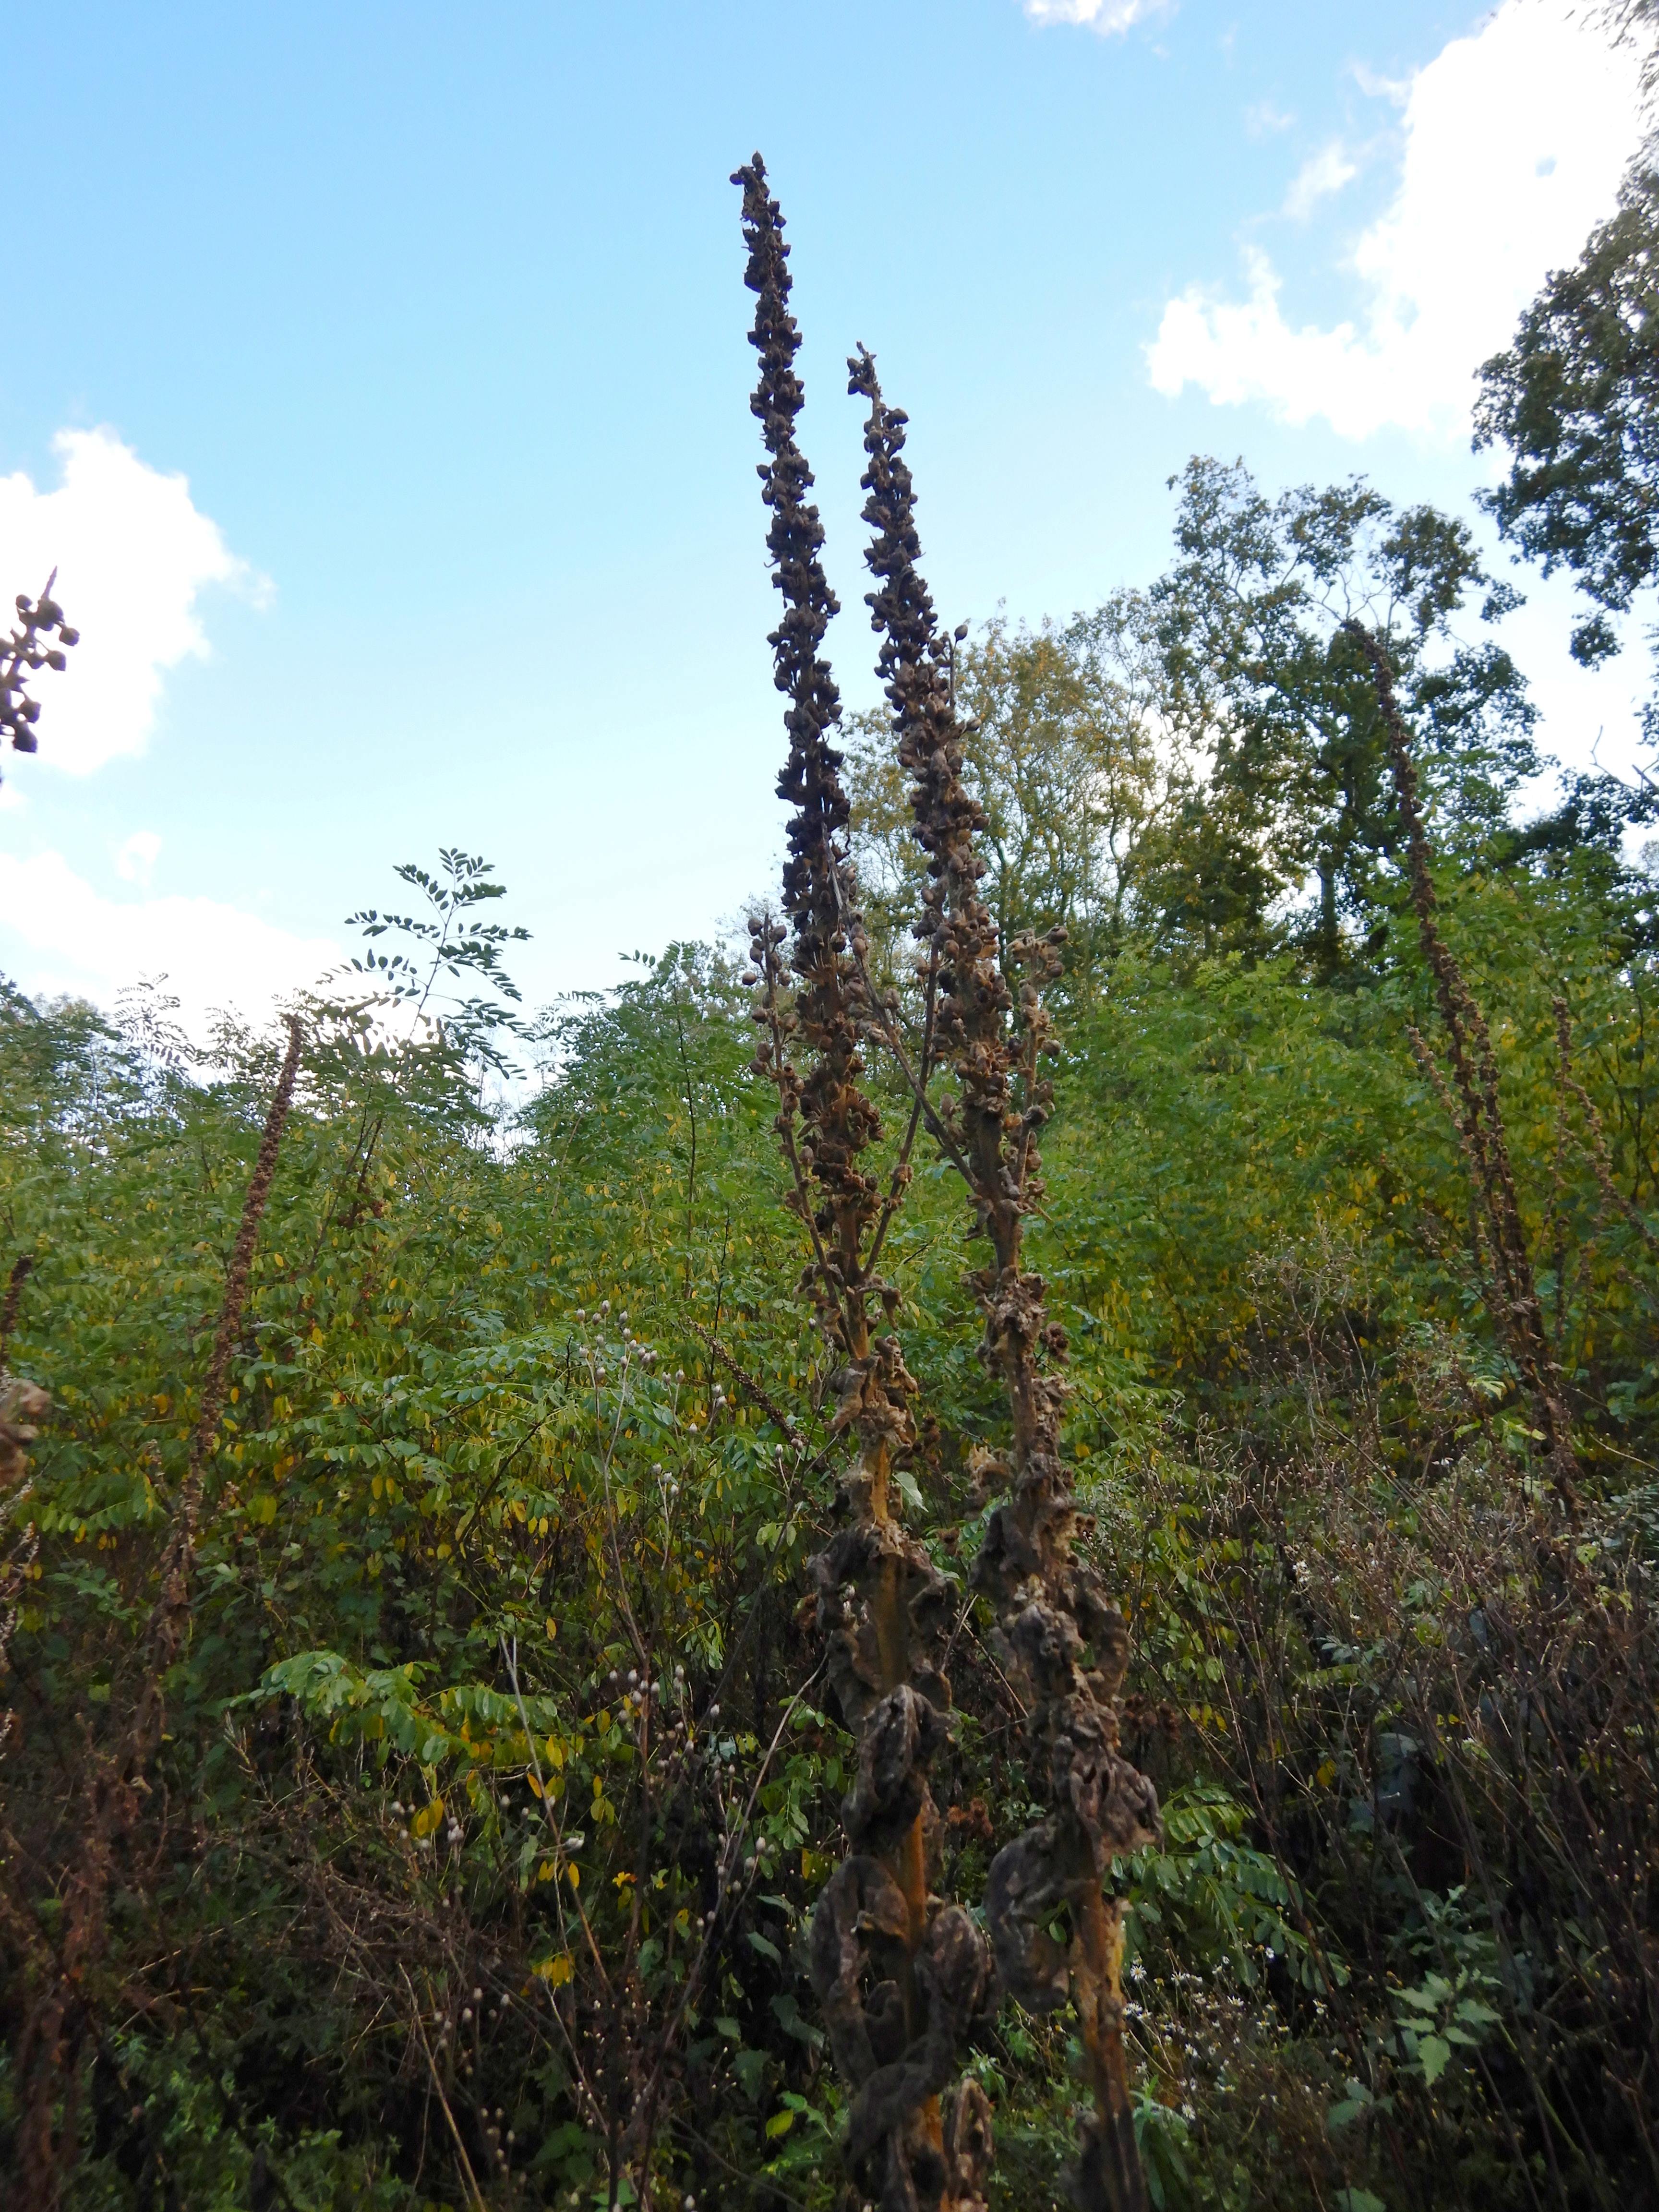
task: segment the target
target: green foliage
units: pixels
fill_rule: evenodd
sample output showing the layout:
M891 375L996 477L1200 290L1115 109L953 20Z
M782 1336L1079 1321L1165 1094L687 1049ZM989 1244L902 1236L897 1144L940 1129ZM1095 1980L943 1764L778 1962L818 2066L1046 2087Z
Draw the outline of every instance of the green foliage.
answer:
M1165 1849L1138 1852L1128 1863L1133 1901L1127 1938L1132 1979L1144 1978L1138 1955L1155 1946L1166 1957L1212 1973L1224 1970L1244 1989L1258 1989L1271 1962L1281 1960L1304 1988L1321 1990L1329 1970L1287 1912L1305 1923L1305 1899L1280 1862L1247 1841L1248 1811L1223 1788L1195 1782L1181 1790L1164 1807Z
M444 849L437 876L414 863L398 868L398 878L421 893L429 911L427 915L381 915L372 908L348 917L347 927L360 927L370 949L349 960L346 973L361 975L369 995L366 1004L384 1013L407 1012L410 1041L424 1036L498 1073L508 1066L494 1041L497 1031L518 1027L500 1001L518 1001L521 995L502 963L502 947L528 939L527 929L477 920L472 910L505 896L505 886L489 881L489 862L453 848ZM475 978L493 995L434 998L441 981L462 983ZM412 948L407 951L374 951L374 942L394 933ZM447 1011L428 1012L436 1004Z
M1598 611L1575 632L1573 651L1590 665L1619 650L1618 636L1605 615L1623 613L1655 576L1659 554L1653 501L1659 478L1659 443L1655 432L1659 391L1659 293L1655 248L1659 237L1659 175L1639 168L1626 179L1617 213L1594 231L1574 266L1555 272L1522 316L1513 346L1484 365L1477 418L1477 446L1502 442L1513 456L1507 477L1483 497L1503 532L1548 572L1567 568Z
M964 775L984 811L988 896L1003 945L1021 931L1066 927L1072 949L1063 995L1073 1006L1097 995L1114 959L1146 951L1178 962L1291 950L1327 978L1381 949L1396 901L1394 806L1370 671L1340 626L1353 617L1391 635L1437 836L1458 853L1486 853L1509 827L1509 801L1537 769L1534 712L1514 662L1490 630L1517 599L1483 573L1468 525L1426 507L1397 509L1364 480L1266 496L1243 465L1195 459L1180 478L1176 563L1145 592L1120 592L1095 612L1030 632L995 620L955 653L956 691L972 721L963 738ZM909 834L908 799L879 715L856 721L849 758L855 852L882 964L902 988L908 981L908 927L926 866ZM1471 599L1481 628L1467 635Z
M1095 612L1031 632L994 620L955 651L957 697L969 721L963 738L965 777L984 808L988 897L1003 948L1021 933L1066 927L1072 947L1065 996L1090 987L1122 943L1135 890L1137 850L1159 805L1162 787L1155 719L1161 684L1141 597L1121 592ZM926 868L911 834L909 797L881 714L854 719L850 750L854 849L860 887L886 967L902 975L908 932Z
M1159 2208L1638 2201L1640 2130L1588 2115L1639 2109L1656 2014L1644 1972L1655 1820L1656 1237L1651 886L1620 857L1630 795L1583 784L1541 824L1510 818L1531 726L1502 657L1453 645L1446 624L1478 577L1466 534L1352 486L1266 501L1241 472L1202 465L1185 480L1178 564L1150 597L1036 635L992 629L963 650L1002 930L1066 926L1078 947L1032 1255L1072 1344L1065 1453L1094 1558L1133 1618L1126 1747L1164 1799L1164 1843L1124 1863L1137 2135ZM457 852L404 874L429 911L368 914L351 993L308 1006L306 1071L264 1221L197 1540L190 1634L163 1680L167 1730L111 1889L58 2113L79 2145L70 2205L658 2203L832 2205L842 2110L805 1966L811 1907L833 1863L853 1758L798 1611L800 1562L823 1542L835 1494L834 1366L814 1330L741 981L720 951L684 945L534 1021L520 1012L485 864ZM230 1250L278 1056L274 1038L230 1030L193 1047L154 992L105 1017L0 996L0 1217L9 1255L32 1255L7 1363L52 1392L54 1411L3 1510L3 2010L12 2049L74 1917L73 1845L135 1698ZM1408 1032L1433 1035L1431 991L1400 904L1373 720L1331 618L1350 602L1395 618L1436 805L1442 927L1492 1025L1502 1111L1587 1495L1571 1539L1547 1526L1532 1410L1492 1325L1463 1158ZM942 1571L963 1576L990 1510L975 1447L1006 1442L963 1276L981 1260L951 1173L925 1152L884 1256L927 1419L906 1513ZM951 1665L960 1726L938 1765L942 1890L971 1898L1037 1801L984 1610L965 1587ZM1048 2201L1073 2128L1075 2022L1003 2011L969 2058L997 2108L997 2208ZM867 747L855 798L896 965L908 876L892 792ZM872 1049L882 1174L908 1103ZM0 2073L0 2166L15 2156L33 2091ZM1285 904L1309 869L1336 899Z

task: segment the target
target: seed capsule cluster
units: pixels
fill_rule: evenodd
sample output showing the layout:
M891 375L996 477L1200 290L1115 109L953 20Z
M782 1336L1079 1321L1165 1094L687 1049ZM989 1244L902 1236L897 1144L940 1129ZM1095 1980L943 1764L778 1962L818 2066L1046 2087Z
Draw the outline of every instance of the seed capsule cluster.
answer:
M15 601L18 621L0 647L0 740L8 738L13 750L31 755L38 750L34 726L40 714L40 702L29 696L26 688L30 676L44 667L60 673L67 668L66 651L79 642L79 632L68 623L62 609L50 595L57 576L55 569L37 601L20 593Z

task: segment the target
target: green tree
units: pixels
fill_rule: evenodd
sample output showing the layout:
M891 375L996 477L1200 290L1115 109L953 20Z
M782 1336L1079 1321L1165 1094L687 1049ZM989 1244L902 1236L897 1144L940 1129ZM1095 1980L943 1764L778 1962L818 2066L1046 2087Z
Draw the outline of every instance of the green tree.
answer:
M955 650L965 783L985 815L986 896L1004 949L1022 929L1066 928L1069 998L1086 1001L1127 941L1191 958L1297 947L1325 976L1338 972L1364 935L1386 925L1394 834L1385 754L1369 676L1340 627L1354 615L1394 638L1437 835L1459 850L1486 846L1505 825L1513 793L1538 767L1532 709L1512 659L1488 631L1516 599L1483 573L1468 526L1426 506L1400 510L1363 481L1267 497L1243 465L1195 459L1181 477L1174 565L1147 592L1117 592L1096 611L1032 630L995 621ZM908 836L905 793L878 716L854 723L848 774L860 887L884 967L904 980L906 917L914 912L924 863Z
M1659 173L1640 167L1626 179L1617 213L1593 232L1577 263L1552 275L1522 319L1513 345L1483 365L1476 417L1476 448L1502 444L1513 456L1506 478L1480 496L1504 535L1549 572L1566 568L1596 611L1572 635L1572 651L1589 665L1619 651L1619 636L1608 617L1624 614L1659 572Z
M1382 874L1395 842L1384 748L1369 675L1340 625L1354 617L1390 636L1419 743L1431 817L1443 842L1486 836L1503 821L1515 788L1536 769L1533 712L1511 658L1484 629L1515 604L1515 594L1483 574L1468 526L1426 506L1398 509L1362 479L1322 489L1299 486L1269 500L1244 466L1196 458L1182 475L1176 563L1149 592L1172 757L1170 793L1139 870L1143 927L1169 946L1259 956L1281 943L1304 946L1320 974L1333 975L1346 958L1351 927L1374 925ZM1479 592L1480 634L1466 639L1454 621Z
M1162 774L1157 743L1158 674L1141 596L1121 591L1093 612L1032 629L993 619L971 641L957 637L954 661L957 696L963 713L963 781L984 812L985 894L1003 953L1020 932L1067 929L1071 989L1085 988L1121 941L1132 906L1140 839L1160 800ZM889 967L902 964L904 932L915 911L924 864L910 833L910 805L903 777L894 758L887 716L880 714L854 719L848 755L854 853L863 900Z

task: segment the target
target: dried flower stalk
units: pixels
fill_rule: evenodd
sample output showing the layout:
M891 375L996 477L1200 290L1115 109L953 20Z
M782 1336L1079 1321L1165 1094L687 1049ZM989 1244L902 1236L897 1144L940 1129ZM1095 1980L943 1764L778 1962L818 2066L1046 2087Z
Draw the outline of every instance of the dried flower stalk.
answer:
M40 702L27 696L28 676L45 666L60 673L67 667L66 650L79 642L79 632L67 623L62 609L50 597L58 574L54 568L38 601L31 603L27 594L19 594L15 601L19 620L0 647L0 740L9 735L12 750L31 754L38 750L34 726L40 712Z
M1048 1817L999 1853L991 1868L986 1906L1001 1980L1010 1994L1035 2010L1054 2009L1070 1996L1078 2010L1095 2110L1085 2124L1067 2185L1082 2212L1139 2212L1146 2197L1135 2141L1122 2032L1122 1909L1103 1889L1114 1859L1158 1838L1156 1793L1119 1750L1120 1696L1129 1651L1127 1626L1093 1570L1070 1550L1079 1519L1059 1453L1066 1334L1046 1317L1044 1280L1022 1266L1023 1224L1042 1198L1037 1137L1053 1107L1047 1063L1057 1050L1042 990L1060 970L1062 930L1013 940L1005 975L994 920L979 891L983 813L964 785L947 641L921 574L912 475L902 455L906 416L884 401L872 357L863 349L849 362L850 390L868 401L865 517L876 532L866 558L878 586L868 597L901 763L910 774L915 833L929 864L922 916L914 926L938 985L937 1052L952 1068L957 1091L928 1121L965 1180L993 1261L969 1278L986 1322L982 1357L1006 1387L1012 1416L1012 1498L994 1512L975 1576L1000 1614L993 1647L1025 1711L1027 1735L1042 1766ZM1048 1932L1060 1916L1070 1921L1066 1943ZM901 1058L922 1098L927 1079Z
M47 2212L59 2202L62 2175L76 2154L77 2094L82 2056L100 2032L94 1972L104 1951L108 1897L120 1846L136 1826L148 1787L144 1772L163 1738L165 1678L181 1646L189 1617L195 1534L206 1463L216 1437L232 1352L242 1323L252 1255L292 1098L302 1042L301 1025L290 1017L289 1044L268 1113L228 1267L197 1424L161 1567L161 1589L147 1627L143 1678L131 1713L113 1750L92 1754L78 1846L58 1887L64 1905L61 1938L49 1948L23 1901L0 1895L0 1910L15 1932L27 1932L27 1978L34 1984L15 2049L15 2074L19 2105L20 2204L24 2212ZM21 1863L17 1841L0 1828L0 1863Z
M859 1744L857 1779L842 1809L851 1850L820 1894L811 1929L811 1972L837 2064L854 2092L842 2155L860 2196L890 2212L983 2212L980 2187L990 2158L989 2105L976 2082L960 2082L942 2110L962 2035L984 2005L991 1979L988 1948L968 1913L931 1895L939 1824L927 1771L949 1733L950 1687L938 1665L953 1588L896 1519L894 1476L915 1453L915 1386L891 1325L898 1295L877 1271L883 1240L908 1180L915 1114L885 1192L866 1163L880 1118L860 1084L862 1039L879 1023L861 967L866 948L844 839L849 810L830 733L842 711L822 642L836 604L822 567L823 531L794 428L802 402L782 220L759 156L738 172L759 373L752 403L770 459L759 470L771 519L767 541L785 611L770 638L790 745L777 790L792 806L780 921L765 913L750 918L756 1019L764 1031L754 1064L779 1090L778 1132L792 1175L791 1201L811 1241L802 1283L838 1361L833 1431L855 1439L856 1454L841 1484L844 1524L808 1567L834 1695Z
M11 1515L27 1494L29 1469L28 1448L39 1437L39 1425L51 1411L50 1395L30 1380L10 1374L6 1357L18 1316L24 1286L33 1267L33 1255L24 1253L13 1262L0 1308L0 1493L13 1490L16 1494L7 1502ZM33 1523L27 1522L9 1558L0 1565L0 1679L8 1673L9 1646L20 1617L21 1592L39 1551L39 1534ZM3 1752L15 1722L9 1710L0 1710L0 1753Z
M27 1446L36 1439L38 1424L51 1408L48 1395L28 1380L10 1374L5 1358L19 1310L23 1288L33 1267L33 1255L22 1255L15 1261L8 1277L3 1299L0 1299L0 1492L21 1482L27 1472Z
M39 1423L50 1410L50 1398L33 1382L0 1370L0 1491L21 1483L27 1471L27 1448L37 1437Z
M1491 1307L1504 1343L1534 1401L1552 1482L1565 1511L1576 1519L1581 1508L1565 1387L1552 1346L1537 1291L1498 1096L1497 1065L1486 1023L1468 988L1461 966L1441 935L1415 762L1395 693L1391 663L1384 640L1355 620L1343 628L1370 664L1406 846L1407 879L1423 951L1433 977L1452 1070L1449 1085L1440 1076L1426 1042L1413 1031L1413 1047L1430 1072L1459 1138L1480 1215Z
M1557 995L1553 1000L1563 1087L1577 1103L1585 1118L1590 1162L1606 1212L1617 1212L1637 1234L1650 1257L1659 1256L1659 1242L1639 1208L1618 1186L1613 1176L1613 1164L1601 1115L1588 1090L1574 1071L1572 1057L1572 1019L1566 1000Z

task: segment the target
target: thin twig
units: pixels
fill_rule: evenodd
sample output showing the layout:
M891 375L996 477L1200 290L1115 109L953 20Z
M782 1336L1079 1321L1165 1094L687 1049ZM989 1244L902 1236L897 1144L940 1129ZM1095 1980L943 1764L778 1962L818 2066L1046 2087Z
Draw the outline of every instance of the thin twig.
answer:
M478 2212L488 2212L460 2132L447 2099L420 2016L419 2003L405 1969L399 1963L398 1971L409 1991L411 2005L411 2020L427 2061L432 2082L454 2142L457 2154L466 2183Z

